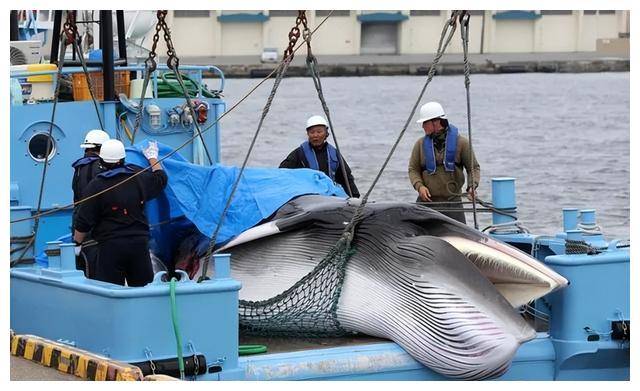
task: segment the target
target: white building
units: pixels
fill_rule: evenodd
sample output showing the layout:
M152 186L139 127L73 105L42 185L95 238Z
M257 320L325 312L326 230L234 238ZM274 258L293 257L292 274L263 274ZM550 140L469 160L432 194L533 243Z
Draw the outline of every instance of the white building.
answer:
M626 40L629 36L629 11L599 10L543 10L539 11L471 11L469 48L472 53L588 52L597 50L598 40ZM315 54L340 55L377 54L414 54L435 52L442 28L451 11L414 10L410 11L376 11L336 10L313 37L312 46ZM235 11L177 10L169 13L168 21L175 46L180 48L180 56L259 55L264 48L276 48L281 54L288 43L288 33L295 22L297 11L288 10ZM328 15L330 11L307 11L308 28L313 29ZM459 34L457 34L448 52L462 52Z

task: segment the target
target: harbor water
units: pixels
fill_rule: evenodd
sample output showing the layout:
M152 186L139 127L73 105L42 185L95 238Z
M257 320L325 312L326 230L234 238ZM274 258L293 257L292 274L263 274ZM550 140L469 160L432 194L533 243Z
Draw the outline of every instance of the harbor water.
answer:
M598 221L607 238L629 238L630 204L630 86L629 73L603 73L561 74L528 73L524 74L471 75L471 116L473 148L481 166L482 176L478 193L481 199L490 200L490 177L515 176L519 220L536 234L553 234L562 230L562 207L596 208ZM352 170L360 193L366 192L403 127L426 78L422 76L391 76L387 77L339 77L322 79L323 88L341 150ZM310 115L324 113L311 78L286 78L282 82L264 124L248 166L275 167L306 138L304 124ZM269 80L222 120L222 163L229 165L241 165L257 126L273 82ZM416 194L408 180L407 165L412 145L423 134L414 117L380 181L373 191L370 201L415 201ZM466 99L463 76L435 76L420 103L436 100L442 103L452 123L467 135ZM261 79L231 79L226 82L224 95L229 109ZM491 223L489 214L479 214L480 229ZM215 81L207 80L211 88L216 85ZM467 214L467 220L470 225L473 217Z

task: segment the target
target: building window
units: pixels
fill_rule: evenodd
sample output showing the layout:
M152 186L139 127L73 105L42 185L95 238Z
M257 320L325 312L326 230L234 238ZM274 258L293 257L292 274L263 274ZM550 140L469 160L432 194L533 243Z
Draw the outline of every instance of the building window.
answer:
M331 16L331 17L340 16L350 16L350 10L334 10L332 14L331 10L316 10L315 12L315 16L320 17L324 17L328 16L331 12Z
M411 10L410 12L410 16L439 16L441 15L441 11L439 10Z
M584 15L594 15L598 12L595 10L584 10Z
M483 15L485 11L483 10L470 10L468 11L471 16L481 16Z
M545 16L552 15L571 15L573 11L571 10L542 10L541 13L541 15Z
M614 10L598 10L598 14L602 15L607 14L614 14L617 12Z
M298 16L298 11L296 10L269 10L269 16L272 17L294 17Z
M210 17L210 11L208 10L175 10L174 13L174 17L178 17L177 18L181 17L188 18L199 17L206 18Z

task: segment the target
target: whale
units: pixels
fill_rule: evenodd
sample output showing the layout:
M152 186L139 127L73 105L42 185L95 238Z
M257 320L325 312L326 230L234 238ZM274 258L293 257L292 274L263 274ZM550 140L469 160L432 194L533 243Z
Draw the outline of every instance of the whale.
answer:
M508 370L516 352L522 344L535 338L536 333L516 308L568 285L566 279L528 254L454 220L424 205L404 202L370 202L365 205L351 241L352 253L345 262L339 294L332 312L338 329L350 333L360 333L393 341L423 365L440 374L454 379L473 380L497 378ZM338 197L307 195L290 200L269 218L216 249L216 253L231 253L231 276L243 283L240 292L240 326L250 322L242 303L262 303L291 294L292 288L317 270L342 236L359 205ZM202 277L204 262L214 262L198 254L188 266L179 262L178 266L189 270L193 279ZM262 320L264 325L272 322L274 331L285 314L283 309ZM198 240L190 240L186 245L192 252ZM213 277L214 265L208 265L207 277ZM280 334L296 330L290 323ZM316 293L327 287L316 281ZM306 331L313 331L314 324L304 326Z

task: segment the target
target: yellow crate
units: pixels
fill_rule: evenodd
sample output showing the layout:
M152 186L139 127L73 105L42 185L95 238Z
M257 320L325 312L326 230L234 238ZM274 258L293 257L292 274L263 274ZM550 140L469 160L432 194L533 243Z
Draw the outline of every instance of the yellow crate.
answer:
M89 91L88 84L84 73L76 73L72 75L73 79L73 96L75 101L91 100L91 95ZM130 71L114 71L115 87L115 94L123 93L129 97L130 79ZM103 85L103 72L90 72L89 74L92 86L96 99L103 100L104 96Z

